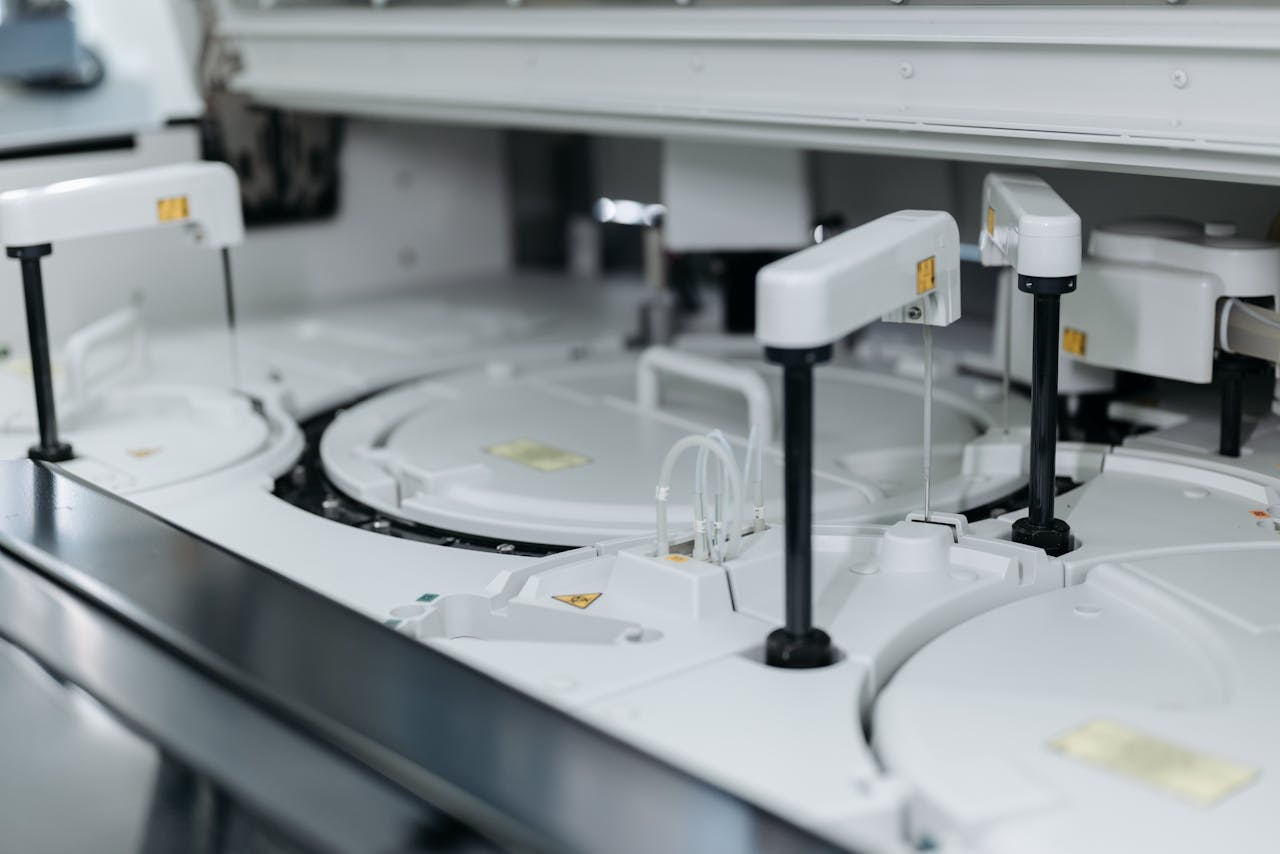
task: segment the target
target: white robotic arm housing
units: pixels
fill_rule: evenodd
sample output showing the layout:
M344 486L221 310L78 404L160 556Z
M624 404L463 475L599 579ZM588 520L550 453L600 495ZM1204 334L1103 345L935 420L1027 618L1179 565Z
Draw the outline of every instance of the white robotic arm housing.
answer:
M0 243L7 247L22 247L56 243L64 240L118 233L152 227L182 226L194 242L205 248L223 248L243 242L244 232L237 177L231 168L223 163L201 162L170 165L102 176L68 180L41 187L0 193Z
M981 260L984 266L1010 266L1021 276L1056 278L1076 277L1080 271L1082 239L1080 218L1046 182L1035 176L992 173L985 177L983 191L984 222L980 235Z
M762 268L757 277L757 339L768 348L803 349L825 346L877 319L946 326L960 317L959 235L956 223L948 213L935 211L901 211L880 218Z

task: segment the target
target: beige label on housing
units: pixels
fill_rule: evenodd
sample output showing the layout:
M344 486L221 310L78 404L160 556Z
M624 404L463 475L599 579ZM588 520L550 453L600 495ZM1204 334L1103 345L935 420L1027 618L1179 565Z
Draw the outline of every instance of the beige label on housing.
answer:
M1162 790L1201 806L1211 806L1253 781L1258 775L1257 769L1212 757L1165 741L1114 721L1096 720L1054 739L1049 746L1060 753Z
M518 439L485 448L486 453L504 459L524 465L542 472L553 472L586 465L590 463L592 459L583 455L566 451L543 443L528 439Z

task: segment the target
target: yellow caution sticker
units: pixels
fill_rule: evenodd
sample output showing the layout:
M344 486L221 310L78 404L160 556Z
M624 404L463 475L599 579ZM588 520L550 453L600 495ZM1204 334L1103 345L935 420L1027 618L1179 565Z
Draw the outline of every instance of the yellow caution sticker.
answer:
M917 293L921 294L934 290L936 283L936 256L931 256L917 263Z
M600 591L593 593L565 594L553 596L554 600L567 604L580 609L586 609L603 595Z
M682 563L687 562L691 559L685 555L671 554L664 557L665 560L675 563Z
M188 197L184 195L157 199L157 209L158 221L162 223L185 220L189 217L189 204Z
M1087 339L1087 334L1080 330L1064 326L1062 348L1065 352L1081 357L1085 356Z
M592 462L590 458L583 455L570 452L530 439L519 439L488 447L483 450L490 455L518 463L543 472L553 472L586 465Z
M1257 769L1212 757L1164 741L1114 721L1096 720L1054 739L1049 746L1062 754L1164 791L1200 806L1210 807L1258 778Z
M994 208L989 206L988 208L986 220L986 229L989 236L994 236L995 229L996 215Z

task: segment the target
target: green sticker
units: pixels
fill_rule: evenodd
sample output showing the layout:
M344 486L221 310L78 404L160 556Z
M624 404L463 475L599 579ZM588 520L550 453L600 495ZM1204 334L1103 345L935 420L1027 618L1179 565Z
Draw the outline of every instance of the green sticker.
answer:
M439 594L431 593L425 593L418 597L416 601L426 603L432 602L439 598Z

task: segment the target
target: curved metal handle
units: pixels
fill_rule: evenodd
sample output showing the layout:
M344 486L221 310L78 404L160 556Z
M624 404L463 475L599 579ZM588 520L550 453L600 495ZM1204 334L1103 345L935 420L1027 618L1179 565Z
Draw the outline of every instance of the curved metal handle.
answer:
M91 383L113 372L140 368L145 361L145 334L140 313L136 308L130 307L113 313L79 330L68 339L64 349L65 368L69 397L72 402L81 403L88 398ZM90 364L95 352L125 341L128 345L123 357L99 366L91 373Z
M752 370L731 365L724 362L664 347L650 347L641 354L637 367L637 402L640 407L648 409L660 409L660 393L659 378L661 374L675 375L707 384L740 392L746 398L750 423L756 426L761 444L767 444L773 440L773 409L769 388L762 376Z

